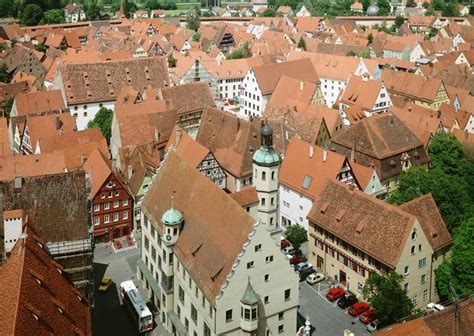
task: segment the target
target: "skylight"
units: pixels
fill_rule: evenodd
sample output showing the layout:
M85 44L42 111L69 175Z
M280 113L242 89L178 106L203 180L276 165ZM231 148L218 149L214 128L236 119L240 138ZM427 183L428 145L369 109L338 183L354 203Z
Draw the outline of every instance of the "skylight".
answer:
M305 190L309 189L309 187L312 181L312 177L310 176L305 176L305 177L301 186L303 187L301 188L307 189Z

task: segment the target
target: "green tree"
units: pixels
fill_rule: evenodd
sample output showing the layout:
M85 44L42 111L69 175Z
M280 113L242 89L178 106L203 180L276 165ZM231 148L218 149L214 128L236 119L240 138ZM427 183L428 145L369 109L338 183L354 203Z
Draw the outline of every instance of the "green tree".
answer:
M42 11L41 7L35 4L28 4L24 9L21 16L22 24L28 26L34 26L38 24L41 21L43 12Z
M287 229L285 233L286 238L291 242L295 251L299 251L301 244L307 241L307 232L302 226L298 225L292 225L287 228Z
M43 18L41 22L44 24L56 24L63 23L64 21L64 14L62 10L58 9L52 9L43 13Z
M103 107L97 112L93 120L89 121L88 125L86 126L89 128L99 128L107 141L107 143L110 143L111 132L111 128L113 116L113 111L110 109Z
M100 20L100 12L102 11L102 7L96 4L97 3L93 3L86 7L86 15L87 19L91 21Z
M379 8L379 10L378 15L383 16L385 16L389 14L390 12L390 4L388 0L377 0L377 5Z
M226 56L226 59L235 59L248 58L252 56L252 52L251 52L249 43L247 42L246 41L242 47L235 50L231 53Z
M13 105L14 99L15 98L10 98L6 100L4 109L3 116L4 117L8 119L10 117L10 113Z
M408 0L406 4L406 7L416 7L416 4L414 0Z
M372 272L363 289L363 294L377 314L378 319L383 323L392 323L403 317L410 315L413 309L413 305L411 301L407 296L401 285L404 280L404 276L392 271L387 274L380 274L376 272Z
M404 21L405 21L403 16L401 15L397 15L394 23L393 27L395 31L399 29L404 23Z
M46 8L51 9L62 9L64 7L63 2L62 0L46 0Z
M300 37L300 39L298 43L298 48L305 50L306 50L306 43L304 39L302 38L304 37Z
M128 0L123 0L123 5L124 13L127 18L131 18L133 13L136 11L137 11L138 7L136 3L132 1Z
M177 64L177 59L171 54L170 54L167 59L168 63L168 67L171 68L175 68Z
M46 51L46 47L42 44L35 44L34 46L35 50L42 52L45 52Z
M428 153L431 159L432 167L441 169L445 174L460 176L465 176L467 169L472 163L467 160L464 149L462 145L453 134L441 132L434 137L429 144Z
M457 294L462 294L474 290L474 250L471 245L474 239L474 217L472 217L462 223L462 224L455 232L453 238L452 255L450 260L446 260L435 270L436 278L436 284L439 294L443 297L452 297L453 295L450 286L455 290Z
M197 32L192 35L192 40L196 42L199 42L201 35L201 33Z
M270 7L266 9L265 10L262 14L263 17L275 17L277 16L276 11L274 8L270 8Z
M187 28L193 30L197 32L200 26L200 8L198 7L193 8L195 9L190 9L187 14L186 23Z
M454 17L459 16L458 5L458 3L456 2L449 2L451 3L446 3L442 11L442 15L448 17Z
M3 83L8 83L10 82L12 77L11 76L7 71L8 68L6 64L1 64L0 67L0 82Z
M373 34L371 33L370 32L367 38L368 39L368 43L370 46L373 42Z

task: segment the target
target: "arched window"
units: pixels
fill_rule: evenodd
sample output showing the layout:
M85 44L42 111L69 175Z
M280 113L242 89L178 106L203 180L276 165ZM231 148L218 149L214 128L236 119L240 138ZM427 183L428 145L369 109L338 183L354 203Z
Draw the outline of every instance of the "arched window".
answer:
M262 181L266 181L266 172L262 172Z
M276 176L275 171L272 171L271 175L271 179L274 180L275 180L275 174Z

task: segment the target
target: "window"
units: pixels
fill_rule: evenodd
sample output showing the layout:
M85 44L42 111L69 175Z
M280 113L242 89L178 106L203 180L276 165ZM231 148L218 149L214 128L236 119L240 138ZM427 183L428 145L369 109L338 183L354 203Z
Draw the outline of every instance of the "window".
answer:
M351 269L353 269L353 263L349 258L348 260L348 267Z
M404 291L407 292L408 292L409 288L409 284L407 283L405 283L404 286Z
M284 201L283 200L283 205L288 208L290 207L290 204L288 202Z
M110 222L110 218L109 215L105 215L104 218L104 223L109 223Z
M204 335L205 336L210 336L211 334L211 333L210 329L206 323L204 323L203 331Z
M284 333L284 325L279 325L278 329L278 333Z
M266 172L262 172L262 181L266 181Z
M274 180L275 180L275 171L272 171L271 175L271 179Z
M419 244L418 249L419 252L423 251L422 250L422 246L423 245Z
M114 193L110 192L108 194L108 198L112 198L113 194Z
M412 234L411 239L414 240L416 239L416 230L414 230Z
M197 323L197 311L194 305L192 303L191 306L191 317L195 324Z
M116 199L113 203L113 207L116 208L119 206L119 201L117 200Z
M106 202L108 203L104 203L104 209L106 210L110 209L110 203Z
M100 204L96 204L94 207L94 211L96 212L100 211Z
M262 198L261 200L262 206L265 206L265 198Z
M248 262L247 265L247 269L253 268L254 266L254 262L252 261L250 262Z
M284 312L280 312L278 315L278 318L280 321L284 319Z
M148 251L149 247L149 240L147 236L144 236L144 245L146 250Z
M269 280L269 274L265 274L264 279L265 282L268 282Z
M189 322L187 318L185 318L185 328L188 332L189 330Z
M114 222L118 221L119 218L118 213L114 213L113 216L113 220Z
M232 309L228 310L226 312L226 322L228 323L232 321Z
M292 290L288 289L286 291L285 289L284 295L285 301L291 300L290 299L290 297L291 291Z
M265 296L264 299L264 303L267 304L269 303L269 296Z
M425 289L423 292L423 299L425 302L428 298L428 289Z
M409 273L409 266L405 266L404 272L404 276L407 276Z
M123 214L123 219L126 220L128 219L128 211L124 211Z
M417 295L415 295L412 299L412 301L413 305L417 305Z
M426 274L425 274L421 275L420 281L422 285L423 284L426 282Z
M362 293L363 289L363 285L360 283L358 283L357 286L357 291L360 293Z
M426 257L424 258L420 260L419 259L418 267L421 268L425 267L427 265L427 261Z
M271 205L274 205L274 197L272 197L271 200Z
M414 255L415 253L415 246L412 246L411 249L411 254Z
M94 225L99 225L100 223L100 217L94 217Z
M273 255L269 256L268 255L265 259L266 262L269 263L273 261Z
M357 272L362 275L364 276L365 272L363 267L360 265L358 265L357 268Z
M261 251L262 247L262 246L263 245L259 244L255 246L255 252Z

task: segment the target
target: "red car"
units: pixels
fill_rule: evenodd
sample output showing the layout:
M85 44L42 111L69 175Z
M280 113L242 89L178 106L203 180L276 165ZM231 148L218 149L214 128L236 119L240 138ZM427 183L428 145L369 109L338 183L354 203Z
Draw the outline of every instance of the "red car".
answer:
M306 258L304 257L292 257L289 262L290 262L291 265L295 265L301 262L305 262L306 260Z
M289 246L290 244L290 242L288 240L284 239L282 239L280 244L280 248L283 249Z
M346 291L344 289L340 288L334 288L330 290L329 291L326 295L326 297L329 301L333 301L338 299L345 295Z
M362 323L367 324L368 324L374 320L375 320L376 316L375 315L375 311L371 309L367 310L366 310L363 314L359 316L359 319Z
M350 307L348 311L350 315L355 316L357 316L368 310L369 307L367 303L365 302L357 302Z

